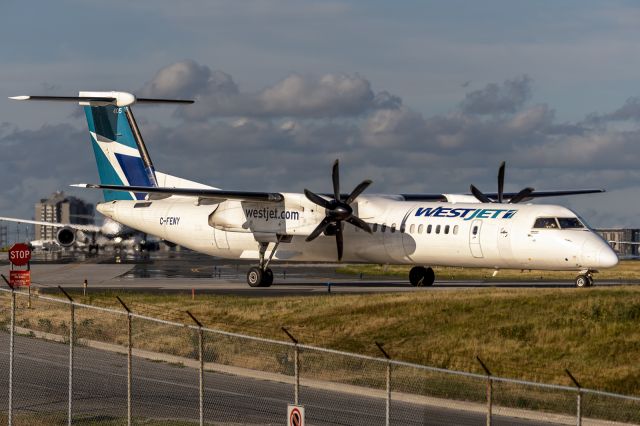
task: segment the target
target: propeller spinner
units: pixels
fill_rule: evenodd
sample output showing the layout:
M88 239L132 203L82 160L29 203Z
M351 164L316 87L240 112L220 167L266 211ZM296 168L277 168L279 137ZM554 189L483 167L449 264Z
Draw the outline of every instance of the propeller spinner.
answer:
M338 257L339 262L342 259L344 242L343 239L343 222L347 222L369 233L373 233L368 224L354 214L351 205L355 200L372 182L371 180L365 180L358 185L343 202L340 196L339 171L339 161L337 158L333 165L332 173L333 189L334 199L328 200L306 189L304 191L306 197L314 203L326 209L326 216L314 230L306 239L306 241L311 241L318 237L323 232L328 235L335 235Z
M505 162L503 161L499 167L498 178L498 186L497 201L490 198L473 185L470 185L470 189L472 193L477 199L483 203L503 203L503 202L505 171ZM534 192L534 188L526 187L510 199L508 203L515 204L520 202L527 198L530 194Z

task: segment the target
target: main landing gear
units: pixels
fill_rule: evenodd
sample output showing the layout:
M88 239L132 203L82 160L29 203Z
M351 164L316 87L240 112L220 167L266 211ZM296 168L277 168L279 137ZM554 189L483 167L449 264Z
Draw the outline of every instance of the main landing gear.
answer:
M421 266L416 266L411 269L409 275L409 280L412 286L430 286L434 284L435 278L435 273L431 267L426 268Z
M579 288L588 287L590 287L594 285L593 271L581 271L581 273L576 277L575 282L575 286Z
M259 254L260 258L258 266L250 268L247 274L247 283L252 287L270 287L273 283L273 272L268 266L280 243L281 240L279 236L269 256L265 262L265 255L269 242L259 242Z

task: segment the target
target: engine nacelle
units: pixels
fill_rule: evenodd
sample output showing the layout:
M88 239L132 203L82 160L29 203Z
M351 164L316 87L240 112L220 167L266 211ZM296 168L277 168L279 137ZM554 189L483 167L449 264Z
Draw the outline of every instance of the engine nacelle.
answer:
M56 235L56 239L59 245L63 247L69 247L73 245L76 240L76 233L73 229L66 227L62 227L64 228L59 229Z

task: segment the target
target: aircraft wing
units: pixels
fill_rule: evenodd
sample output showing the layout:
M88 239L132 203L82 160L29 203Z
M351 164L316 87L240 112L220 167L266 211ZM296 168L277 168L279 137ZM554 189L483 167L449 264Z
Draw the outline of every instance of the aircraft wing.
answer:
M88 225L64 223L58 223L42 221L28 220L18 218L0 217L0 221L6 221L20 223L31 224L35 225L48 226L62 228L70 228L86 232L100 232L102 227L94 225Z
M88 184L75 184L70 186L83 188L98 189L139 193L156 194L169 196L173 195L182 196L189 196L201 198L225 200L223 199L229 199L249 201L268 202L281 202L285 199L281 193L261 192L234 191L200 188L179 188L157 187L126 186L114 185Z
M605 189L581 189L577 190L569 190L547 191L534 191L524 199L528 199L552 197L598 193L604 193ZM447 201L446 194L399 194L407 201ZM504 193L503 196L504 200L508 200L516 196L519 193ZM485 195L494 200L497 200L499 194L495 193L485 193ZM467 194L465 195L474 196L471 194Z

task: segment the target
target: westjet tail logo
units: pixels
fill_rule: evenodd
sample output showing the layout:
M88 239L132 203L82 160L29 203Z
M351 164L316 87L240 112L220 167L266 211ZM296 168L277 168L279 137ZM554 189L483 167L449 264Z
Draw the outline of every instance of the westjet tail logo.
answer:
M510 219L516 214L518 210L504 209L492 209L488 208L484 209L464 208L456 208L436 207L434 208L417 208L415 215L417 217L443 217L450 218L459 217L466 221L478 218L497 219Z

